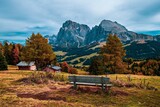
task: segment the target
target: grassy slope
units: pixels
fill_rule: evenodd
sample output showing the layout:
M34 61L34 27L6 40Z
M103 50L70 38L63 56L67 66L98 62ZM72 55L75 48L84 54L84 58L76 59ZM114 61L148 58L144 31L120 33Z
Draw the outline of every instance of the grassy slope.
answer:
M127 88L123 87L121 88L113 86L111 90L111 92L116 93L113 95L100 92L96 93L78 91L74 92L66 91L68 89L64 88L68 86L68 85L64 83L61 83L61 85L58 85L58 88L62 87L62 91L56 91L50 90L58 84L56 84L50 83L52 84L38 84L40 85L35 84L25 85L26 84L15 83L15 81L19 79L27 76L31 74L33 71L20 71L15 69L18 69L14 67L10 67L13 68L7 71L0 71L0 106L7 107L20 107L18 106L25 107L34 106L41 107L45 106L52 107L58 107L77 106L75 107L84 106L99 106L120 107L160 107L160 77L154 76L145 76L131 75L132 82L137 83L138 83L142 80L146 79L146 82L150 82L150 85L154 86L159 89L158 90L158 91L149 90L133 88ZM66 97L66 101L48 100L41 100L30 98L22 98L17 96L18 93L24 94L27 93L31 93L33 94L40 93L43 92L50 92L50 96L54 95ZM124 75L112 74L114 75L108 75L111 79L113 81L117 78L124 81L127 81L127 77L128 76ZM83 71L79 71L80 73L84 73ZM63 75L67 75L69 74L65 74Z
M126 51L127 56L126 57L130 58L130 57L134 59L138 59L141 60L149 58L159 58L160 50L159 45L160 47L160 43L155 41L149 41L145 42L139 41L141 42L135 42L129 43L124 45L124 47ZM105 43L106 42L102 42L102 43L88 47L83 47L85 48L76 49L79 51L76 53L74 52L72 53L73 50L66 52L59 51L55 53L57 54L55 55L61 55L61 58L58 59L61 59L63 61L67 61L74 65L79 66L83 66L83 63L94 56L98 55L97 53L99 48L103 46ZM85 60L81 61L80 60L81 58ZM86 54L85 54L85 50L88 53ZM76 61L76 63L72 63L75 61ZM80 53L84 53L84 54L80 54Z

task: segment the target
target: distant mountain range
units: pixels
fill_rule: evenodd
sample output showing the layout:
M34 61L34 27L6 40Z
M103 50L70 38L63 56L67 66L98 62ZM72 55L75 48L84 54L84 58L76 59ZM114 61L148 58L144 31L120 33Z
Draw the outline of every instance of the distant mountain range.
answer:
M57 56L57 58L59 62L66 61L70 64L71 64L79 66L85 65L89 65L89 64L91 60L90 59L98 54L100 47L102 47L105 43L108 34L116 34L121 40L124 45L124 47L126 51L126 57L128 58L130 57L135 59L138 60L150 58L160 58L160 35L156 35L156 34L160 34L160 31L155 31L141 32L135 33L137 32L130 31L124 26L116 22L115 22L108 20L103 20L97 25L91 28L88 25L82 24L69 20L65 22L64 22L57 35L50 35L52 36L47 35L44 37L48 39L50 44L52 45L55 52ZM3 35L9 35L7 38L8 38L12 37L10 35L25 35L27 34L28 36L32 33L30 32L26 33L20 32L12 32L8 33L0 33L0 36ZM16 42L24 44L25 41L20 41L25 38L20 38L17 36L17 39L16 37L11 41L16 43ZM0 42L3 42L5 38L3 37L0 38Z
M109 20L102 20L99 25L97 25L90 29L88 25L82 24L77 23L70 20L64 22L57 35L49 36L44 36L49 39L49 43L55 45L53 46L57 46L61 48L65 48L69 49L74 48L79 48L90 44L93 43L106 41L108 34L115 34L120 38L123 43L130 41L131 42L135 41L144 40L157 41L159 37L158 36L154 36L145 34L140 34L135 32L129 31L122 25L116 22L113 22Z
M108 34L116 34L120 39L124 45L124 47L126 51L126 57L129 58L129 57L133 58L137 60L143 60L149 58L160 58L160 35L156 35L156 36L146 34L138 33L132 31L128 31L124 26L116 22L113 22L109 20L102 20L99 25L95 25L93 28L89 28L89 26L68 20L64 23L63 24L59 31L57 35L47 36L44 37L48 39L50 44L53 45L54 50L57 56L57 58L59 62L66 61L70 64L76 65L79 66L85 65L89 65L92 57L98 55L99 50L105 43Z

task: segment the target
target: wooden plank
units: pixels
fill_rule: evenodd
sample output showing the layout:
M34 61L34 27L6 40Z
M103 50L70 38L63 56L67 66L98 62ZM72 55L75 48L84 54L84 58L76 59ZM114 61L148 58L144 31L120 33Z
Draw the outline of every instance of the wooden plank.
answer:
M105 84L109 83L109 78L105 77L93 76L69 76L69 80L70 82L74 82L76 79L76 82L89 83L94 83L97 84L95 83L100 84Z

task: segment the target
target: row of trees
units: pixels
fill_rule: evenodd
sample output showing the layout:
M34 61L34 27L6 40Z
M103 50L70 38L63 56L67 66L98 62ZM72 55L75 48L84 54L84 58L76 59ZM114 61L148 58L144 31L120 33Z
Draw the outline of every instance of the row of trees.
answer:
M160 60L155 60L152 59L144 61L138 63L138 62L133 63L131 67L131 69L132 73L136 74L151 75L156 75L160 76Z
M99 75L97 74L115 73L130 73L135 74L152 75L156 75L160 76L160 60L155 60L149 59L151 60L141 61L137 62L135 61L131 58L124 58L126 54L125 49L124 51L123 45L120 40L116 35L112 35L110 34L107 39L106 44L100 49L99 56L92 58L92 61L90 66L89 69L90 74Z
M10 43L6 41L4 41L3 45L1 42L0 45L0 70L6 70L7 68L7 64L14 65L16 65L20 60L20 50L22 49L22 45L18 44Z
M51 46L51 45L48 44L48 40L44 38L41 34L35 34L33 33L30 38L29 37L26 41L26 45L24 46L23 46L19 44L15 44L7 42L7 41L3 43L3 46L0 42L0 63L0 67L3 71L4 70L8 68L2 66L5 66L2 64L6 64L4 65L7 66L7 64L14 65L16 65L20 60L23 61L35 61L35 63L38 69L43 69L41 68L48 66L46 65L51 65L56 63L56 55L55 55Z
M5 58L8 64L13 65L15 65L19 62L20 58L20 52L22 49L22 45L18 44L10 43L6 41L2 44L1 42L0 45L0 50L3 55L4 57L5 55Z

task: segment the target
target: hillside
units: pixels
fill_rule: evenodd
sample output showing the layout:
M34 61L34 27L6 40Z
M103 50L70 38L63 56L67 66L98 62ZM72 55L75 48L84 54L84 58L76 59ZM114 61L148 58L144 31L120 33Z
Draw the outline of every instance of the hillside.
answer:
M85 65L89 65L91 60L90 59L98 54L100 47L104 45L106 43L104 42L100 43L94 43L87 46L86 46L80 48L76 48L68 50L63 50L57 47L56 46L54 50L57 51L56 54L59 62L66 61L70 64L72 64L78 66ZM159 58L160 56L160 42L156 41L136 41L138 42L126 43L125 42L124 48L125 46L126 54L126 58L130 58L130 57L134 59L141 60L151 58Z
M148 41L146 42L134 42L130 45L125 47L127 56L125 57L130 57L136 59L149 59L156 58L160 58L160 42L154 41Z

